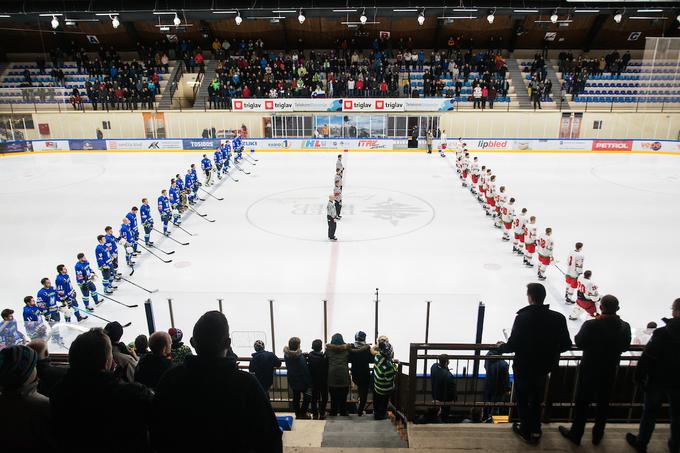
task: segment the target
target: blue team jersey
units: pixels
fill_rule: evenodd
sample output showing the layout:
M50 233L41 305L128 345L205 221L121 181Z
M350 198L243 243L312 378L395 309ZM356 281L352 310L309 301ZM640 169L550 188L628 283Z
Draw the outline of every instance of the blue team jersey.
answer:
M131 244L135 242L134 240L134 236L131 228L129 224L121 224L120 233L120 237L124 239L125 239L125 241Z
M113 260L109 251L107 244L98 244L95 250L97 262L99 267L110 266Z
M111 254L117 253L118 249L117 242L117 238L111 234L106 234L108 235L105 235L106 246L110 255Z
M126 214L126 218L130 221L129 227L133 230L138 230L137 217L134 213L130 212Z
M192 168L190 172L191 174L192 182L194 183L198 181L197 172L195 168Z
M221 150L218 149L214 154L214 160L216 164L217 164L221 163L222 159L222 154Z
M42 313L52 313L58 311L57 300L57 293L53 286L49 288L42 288L38 291L37 295L36 300L37 305Z
M241 148L242 144L242 142L241 138L237 136L232 140L233 148L236 152L237 151Z
M150 206L146 204L142 204L140 211L141 222L142 224L146 224L152 222L153 220L151 216L151 211Z
M39 321L41 313L41 309L37 306L30 306L26 305L23 309L23 318L24 322L35 321Z
M183 181L181 177L178 177L176 180L176 186L179 192L184 190L184 185Z
M206 157L201 160L201 166L204 171L212 168L212 164L210 160Z
M64 298L69 295L73 292L73 288L68 274L58 274L55 279L55 284L57 292L60 298Z
M179 203L179 194L177 188L170 187L169 192L169 198L171 205L175 205Z
M170 213L170 202L167 196L165 196L161 195L158 199L158 209L160 214L166 214Z
M87 282L91 279L92 275L92 271L90 265L88 261L82 262L78 261L75 265L75 270L77 282L79 284L83 284Z
M189 172L188 172L185 177L185 184L186 188L191 189L193 188L193 177L191 173Z

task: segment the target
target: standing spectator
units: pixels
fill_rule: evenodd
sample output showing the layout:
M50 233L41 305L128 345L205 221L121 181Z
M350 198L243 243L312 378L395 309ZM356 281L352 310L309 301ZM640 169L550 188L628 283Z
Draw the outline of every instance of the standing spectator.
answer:
M115 375L124 381L130 383L135 382L134 375L138 360L135 354L123 343L120 340L123 334L123 328L119 322L115 321L109 323L105 326L104 331L109 337L113 348L112 353L116 368Z
M307 412L310 400L310 394L309 389L311 385L311 380L305 357L303 355L300 347L301 341L296 336L289 339L288 346L284 346L284 359L286 364L288 384L293 396L292 405L294 411L297 419L308 419L310 418ZM302 406L300 403L300 398L302 394Z
M86 414L96 418L87 424L87 429L78 430L78 445L98 450L128 452L140 452L149 450L148 431L153 395L146 387L136 383L126 383L117 378L111 371L114 366L111 342L108 335L101 329L93 329L76 337L69 350L69 369L65 377L56 387L50 399L50 405L52 421L51 425L59 451L67 451L73 449L73 438L63 434L73 430L73 421L81 419ZM121 429L121 421L125 421L124 430Z
M151 353L145 354L140 360L135 371L134 377L134 381L140 383L151 389L156 389L162 375L173 366L171 358L171 339L168 333L161 331L153 333L149 338L149 346Z
M326 355L322 352L323 342L319 339L315 339L312 343L312 349L307 356L307 363L310 374L312 388L311 391L311 408L313 419L325 420L325 416L328 399L328 361Z
M494 107L494 103L496 100L497 95L497 91L495 87L491 86L488 90L488 95L489 109L493 109Z
M669 412L670 416L671 437L668 443L670 453L680 453L680 297L672 303L672 319L664 318L665 326L658 328L654 331L639 360L636 369L636 381L644 390L644 403L638 436L627 432L626 441L639 453L644 453L653 433L657 416L664 401L667 400L670 404Z
M378 349L375 357L373 370L374 384L373 394L374 398L374 420L383 420L387 418L387 410L390 397L395 387L395 379L398 366L398 362L393 359L393 350L388 340L378 341Z
M349 345L345 343L341 333L335 333L331 339L331 343L326 345L326 354L328 362L328 384L330 395L331 403L329 415L334 416L340 415L347 416L347 396L350 385L350 379L348 366L349 352Z
M431 382L431 393L433 401L442 402L452 402L457 400L455 378L448 368L449 364L449 357L445 353L439 356L437 362L432 365L430 370ZM450 405L442 405L439 417L442 422L446 422L448 418L450 410Z
M349 360L351 364L351 374L352 382L356 385L358 392L359 402L357 410L357 415L362 417L366 406L371 379L371 373L369 365L373 362L373 356L371 352L371 347L366 342L366 332L360 331L355 334L355 340L350 351Z
M201 316L194 327L191 343L198 355L188 356L183 363L167 371L163 376L156 391L152 430L152 441L158 452L195 451L210 451L220 447L223 451L269 453L282 452L282 435L271 406L257 380L253 375L239 370L237 363L226 357L231 345L228 322L224 315L217 311L210 311ZM187 414L180 432L176 423L171 423L167 414Z
M3 430L2 443L3 451L47 451L52 450L52 444L48 427L50 426L49 399L37 392L38 379L36 370L37 354L31 349L25 346L13 346L0 351L0 419L0 424Z
M139 334L135 339L134 344L134 350L137 356L141 359L142 357L150 352L148 346L149 345L147 336L143 334Z
M601 314L598 318L586 321L575 338L575 344L584 353L579 367L577 387L575 399L574 418L570 429L560 425L559 431L566 438L575 444L579 445L585 429L588 408L591 402L596 402L595 422L592 434L592 441L593 445L599 445L603 437L607 418L612 387L620 360L621 354L629 348L631 340L631 330L629 324L619 318L616 313L619 309L619 303L616 297L607 294L600 301Z
M481 107L483 111L486 107L486 103L488 98L489 92L489 91L486 85L484 85L482 89Z
M558 364L560 353L568 350L572 344L564 316L558 312L550 310L548 305L544 305L546 294L545 287L539 283L529 283L527 287L527 297L529 305L518 311L507 343L499 343L499 351L503 353L514 352L515 356L513 364L518 413L520 422L513 424L513 431L528 443L538 444L542 434L541 425L541 408L547 376Z
M473 107L474 109L481 108L482 93L482 89L478 84L473 90Z
M52 365L49 356L48 345L43 339L34 339L27 346L31 348L37 354L37 359L36 368L39 380L37 388L39 393L49 398L57 384L61 381L68 371L68 367L56 366Z
M269 391L273 384L273 377L275 370L281 366L282 362L273 352L266 351L264 342L261 339L254 342L254 352L249 364L249 371L254 374L259 382L268 398L269 398Z
M532 89L531 94L531 98L533 102L533 108L535 111L538 107L538 109L542 109L541 104L541 99L542 95L541 90L539 85L538 84Z
M484 364L486 375L484 382L484 401L490 403L495 403L503 400L506 394L510 392L511 388L509 370L509 365L507 361L500 359L486 359ZM491 416L497 414L497 408L491 407L485 407L483 413L483 420L491 421ZM500 355L500 351L492 349L487 352L487 356Z
M174 328L169 328L168 332L172 340L172 358L173 364L177 365L183 363L187 356L191 356L192 352L191 348L182 342L183 333L180 329Z

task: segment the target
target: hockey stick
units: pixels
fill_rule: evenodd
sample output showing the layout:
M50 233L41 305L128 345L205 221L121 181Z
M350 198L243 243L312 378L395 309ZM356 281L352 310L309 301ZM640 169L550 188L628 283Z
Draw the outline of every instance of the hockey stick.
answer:
M250 150L251 157L254 161L258 162L260 160L254 157L251 156L255 153L255 150L253 149Z
M121 279L149 293L154 293L158 292L158 289L150 290L147 289L127 279L123 277Z
M187 243L179 241L170 236L165 236L165 234L161 232L161 231L154 228L153 229L153 230L168 238L177 243L184 246L189 245L188 241Z
M165 263L169 263L172 262L172 259L166 260L161 257L153 252L148 248L140 244L139 245L140 247L148 252L160 260Z
M83 311L87 314L88 317L93 316L93 317L101 320L108 323L113 322L109 320L100 316L94 314L93 312L86 308L83 308L78 310ZM129 327L132 323L133 322L129 322L121 327L125 327L123 328Z
M217 199L219 201L223 201L224 199L223 197L219 197L215 196L211 193L207 191L204 189L200 188L200 190L202 190L207 193L207 194L213 198Z
M139 306L137 304L131 305L126 304L119 301L103 294L98 294L105 299L110 300L115 303L122 305L128 308L134 308Z
M244 155L245 160L249 163L253 165L257 165L256 164L251 157L246 154L247 155Z
M250 175L250 172L243 170L238 164L234 163L234 167L240 171L248 175Z
M170 255L175 253L175 251L172 251L168 252L154 245L148 245L144 244L145 246L150 248L154 248L159 251L167 255ZM138 245L139 244L141 246L143 245L140 241L136 241Z
M565 275L567 274L563 271L562 270L558 265L553 262L552 264L564 275Z
M239 182L239 180L235 178L227 171L225 174L231 179L236 182Z
M190 206L189 205L189 209L196 213L198 215L203 219L209 222L214 223L215 221L216 220L207 218L207 214L202 214L200 213Z
M196 234L194 234L188 231L179 225L175 224L173 224L175 227L183 231L191 236L196 236Z

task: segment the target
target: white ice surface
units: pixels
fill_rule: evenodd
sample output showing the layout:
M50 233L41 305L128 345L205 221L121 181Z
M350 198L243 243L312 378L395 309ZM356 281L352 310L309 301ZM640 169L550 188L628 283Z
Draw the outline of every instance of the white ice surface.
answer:
M430 342L473 342L478 301L486 303L484 342L502 340L502 330L511 328L514 312L525 305L525 285L535 280L535 270L525 269L471 195L461 187L451 159L417 153L349 153L345 158L344 216L337 228L338 243L326 241L325 203L332 186L336 155L332 153L259 153L257 165L241 164L251 175L234 172L240 182L224 181L214 190L224 201L208 198L197 209L217 221L211 224L192 214L182 224L194 237L177 230L172 236L192 244L183 247L154 233L156 244L167 251L176 250L171 264L164 264L147 254L139 257L133 281L160 292L149 295L123 281L114 298L140 307L131 310L107 301L94 313L132 325L126 330L125 341L147 332L143 303L148 296L153 300L157 329L170 327L166 298L173 298L175 325L183 330L188 342L194 322L204 311L218 308L217 298L223 298L238 354L248 354L253 338L263 338L271 345L269 299L273 299L276 349L280 353L289 336L301 336L304 349L323 334L323 299L328 300L328 333L341 332L349 342L358 329L373 337L375 288L380 288L379 332L390 337L398 357L408 358L408 342L422 342L425 335L426 300L431 300ZM671 156L624 155L484 154L479 159L495 171L500 184L538 219L539 228L553 226L558 265L564 268L567 254L576 241L584 242L585 264L603 293L617 294L622 304L621 316L637 328L668 315L672 300L680 295L680 206L680 158ZM82 250L93 264L96 238L106 224L118 228L129 208L148 196L159 229L155 200L172 176L200 160L199 153L73 153L12 156L0 159L0 251L5 267L0 274L1 308L12 307L20 319L24 295L36 295L42 276L54 278L56 264L67 264L72 277L76 254ZM546 284L550 304L566 314L563 277L556 268L549 268ZM90 317L83 325L100 327L103 323ZM569 323L574 334L580 323Z

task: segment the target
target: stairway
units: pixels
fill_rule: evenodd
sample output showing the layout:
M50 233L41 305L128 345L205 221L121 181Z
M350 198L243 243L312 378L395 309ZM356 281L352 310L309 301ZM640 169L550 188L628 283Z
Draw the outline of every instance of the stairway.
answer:
M560 93L561 85L563 81L557 64L557 60L548 60L547 62L548 76L553 84L553 98L559 108L560 102ZM562 110L568 110L572 108L568 100L569 96L565 96L565 98L562 104Z
M518 103L520 109L532 109L532 104L530 99L523 79L524 75L521 71L519 64L515 58L508 58L506 61L508 69L508 73L512 81L512 84L515 88L515 94L514 98Z
M181 74L177 74L184 69L184 63L180 60L181 61L176 61L169 78L167 83L163 91L160 101L158 105L158 109L163 110L168 110L172 109L172 100L177 88L176 84L180 83L181 78Z
M217 60L205 60L205 72L202 78L200 86L196 92L196 96L194 101L193 110L205 110L207 106L208 88L210 83L215 77L215 70L217 66Z

